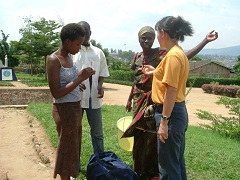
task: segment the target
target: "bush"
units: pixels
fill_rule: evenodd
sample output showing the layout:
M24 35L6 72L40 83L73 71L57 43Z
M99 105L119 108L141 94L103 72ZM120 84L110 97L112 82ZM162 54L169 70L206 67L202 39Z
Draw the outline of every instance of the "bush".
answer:
M230 97L236 97L237 90L240 89L234 86L224 86L223 95Z
M216 80L218 84L225 85L236 85L240 86L240 79L238 78L216 78L200 77L189 77L187 83L187 87L190 87L190 83L195 79L195 81L193 85L193 87L197 87L202 88L200 87L204 84L211 84L212 82L216 82Z
M207 124L201 124L199 125L206 128L217 132L228 137L235 138L239 140L240 140L240 110L239 112L240 106L240 99L238 98L234 98L234 99L227 97L219 97L217 104L224 104L226 108L230 109L229 110L229 114L234 115L230 117L223 117L222 115L218 115L207 112L208 111L196 110L198 111L197 116L201 119L205 119L213 121L211 125Z
M213 93L217 95L223 95L224 90L224 86L219 85L215 85L214 87L213 85Z
M213 89L213 86L216 86L212 84L203 84L202 87L201 87L204 92L208 93L212 93Z
M236 94L236 97L239 98L240 98L240 88L239 88Z
M213 93L217 95L221 95L229 97L234 97L232 98L239 97L240 95L240 87L238 86L228 86L212 84L203 84L202 87L201 87L204 92L209 93Z
M134 71L130 71L118 70L113 70L115 71L110 71L110 75L109 79L124 81L128 81L133 82L134 80Z
M24 72L24 67L20 67L18 66L13 68L15 72Z

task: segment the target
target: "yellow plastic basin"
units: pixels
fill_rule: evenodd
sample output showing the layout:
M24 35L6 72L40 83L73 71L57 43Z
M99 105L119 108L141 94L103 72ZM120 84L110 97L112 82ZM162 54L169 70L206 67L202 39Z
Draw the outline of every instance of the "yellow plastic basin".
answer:
M122 118L117 121L118 135L118 142L121 148L126 151L132 151L134 140L134 138L133 137L125 138L121 138L123 134L131 123L132 121L132 116L127 116Z

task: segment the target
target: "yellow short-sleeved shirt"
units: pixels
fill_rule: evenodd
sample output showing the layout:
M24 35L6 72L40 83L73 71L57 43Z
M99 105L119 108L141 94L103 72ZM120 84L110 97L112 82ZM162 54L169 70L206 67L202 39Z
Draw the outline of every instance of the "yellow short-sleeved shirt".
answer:
M188 77L189 71L189 62L187 57L184 52L180 46L175 45L175 46L170 49L170 50L160 63L155 70L153 74L152 93L152 99L154 103L159 104L163 104L166 90L166 85L172 86L173 87L177 89L176 99L175 102L181 102L185 100L186 86L186 82Z

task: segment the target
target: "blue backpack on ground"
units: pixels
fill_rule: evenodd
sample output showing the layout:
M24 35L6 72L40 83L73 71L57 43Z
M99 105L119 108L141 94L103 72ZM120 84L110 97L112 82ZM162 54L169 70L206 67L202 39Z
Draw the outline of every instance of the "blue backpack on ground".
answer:
M132 170L129 166L116 156L116 154L110 151L103 151L105 152L93 154L90 158L89 162L87 166L87 172L86 177L87 175L87 180L137 180L137 176L136 172Z

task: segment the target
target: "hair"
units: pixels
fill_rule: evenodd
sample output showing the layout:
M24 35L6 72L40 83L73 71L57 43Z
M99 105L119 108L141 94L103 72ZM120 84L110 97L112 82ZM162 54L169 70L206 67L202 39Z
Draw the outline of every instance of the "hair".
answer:
M81 36L82 37L86 36L85 35L85 31L84 28L80 25L76 23L70 23L64 26L63 27L60 33L60 37L62 42L63 42L67 39L70 39L71 41L75 40Z
M90 31L91 29L89 23L85 21L82 21L78 22L78 24L88 28Z
M155 30L158 31L164 30L170 37L170 38L175 39L182 42L184 41L184 36L192 36L193 34L193 30L191 25L190 22L189 22L185 20L180 16L175 17L171 16L167 16L160 20L158 21L155 26Z

